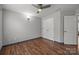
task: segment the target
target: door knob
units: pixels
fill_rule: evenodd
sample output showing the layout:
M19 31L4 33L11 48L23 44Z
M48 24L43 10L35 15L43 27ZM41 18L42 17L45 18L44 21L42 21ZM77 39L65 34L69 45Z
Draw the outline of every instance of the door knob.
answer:
M63 31L66 32L68 31Z

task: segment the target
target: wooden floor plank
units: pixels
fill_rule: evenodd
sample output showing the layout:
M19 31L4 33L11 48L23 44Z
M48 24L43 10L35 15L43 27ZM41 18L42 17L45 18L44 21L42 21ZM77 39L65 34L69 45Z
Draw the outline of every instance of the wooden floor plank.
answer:
M47 39L43 38L38 38L30 40L27 41L14 44L6 46L3 46L3 47L0 53L2 55L62 55L66 54L64 52L66 51L66 47L67 48L75 49L74 48L76 49L75 52L76 50L77 52L77 46L73 46L61 44ZM70 50L67 51L70 52Z

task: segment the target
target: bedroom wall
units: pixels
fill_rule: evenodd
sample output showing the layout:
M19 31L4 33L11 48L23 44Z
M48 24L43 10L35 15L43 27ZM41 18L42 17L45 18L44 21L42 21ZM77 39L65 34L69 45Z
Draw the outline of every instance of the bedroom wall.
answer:
M62 43L64 42L64 38L63 29L63 18L62 14L60 10L58 10L54 13L53 17L54 15L54 37L55 41Z
M43 26L42 26L42 35L44 38L50 39L50 40L57 41L57 42L64 42L64 38L63 37L64 34L63 34L63 27L62 24L63 24L63 18L60 10L57 10L53 13L52 14L48 15L47 16L42 18L42 24ZM47 22L45 23L45 22ZM48 26L48 25L50 25ZM49 27L50 26L50 27ZM51 30L51 31L50 31Z
M0 51L2 47L2 8L0 4Z
M4 26L3 29L4 29L3 36L4 36L3 41L3 45L11 44L14 43L22 41L31 39L36 38L42 36L40 35L41 31L41 18L37 17L31 17L31 19L32 20L28 21L25 15L15 12L7 10L4 9L3 12L4 17L3 15Z

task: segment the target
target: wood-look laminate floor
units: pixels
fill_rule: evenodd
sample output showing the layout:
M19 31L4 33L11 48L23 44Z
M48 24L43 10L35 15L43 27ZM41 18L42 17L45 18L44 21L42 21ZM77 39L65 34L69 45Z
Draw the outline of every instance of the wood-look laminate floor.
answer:
M65 45L42 38L37 38L38 39L28 40L28 41L24 41L24 42L16 43L16 44L8 45L8 46L5 46L2 49L0 53L1 55L62 55L65 54L66 52L68 50L70 53L69 48L73 49L74 50L77 46L68 46L68 45ZM66 49L68 49L66 50ZM75 51L76 51L76 50Z

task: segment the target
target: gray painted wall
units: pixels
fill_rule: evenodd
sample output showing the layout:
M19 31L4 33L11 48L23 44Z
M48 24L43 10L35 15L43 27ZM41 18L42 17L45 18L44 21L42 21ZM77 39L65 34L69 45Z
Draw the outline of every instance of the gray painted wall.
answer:
M15 12L7 10L3 10L3 16L4 14L3 18L4 24L4 29L3 27L4 31L3 34L4 36L3 41L3 45L11 44L14 43L26 40L36 38L42 36L40 35L41 33L41 18L37 17L31 17L31 19L32 20L28 21L25 15L17 13L18 12Z

